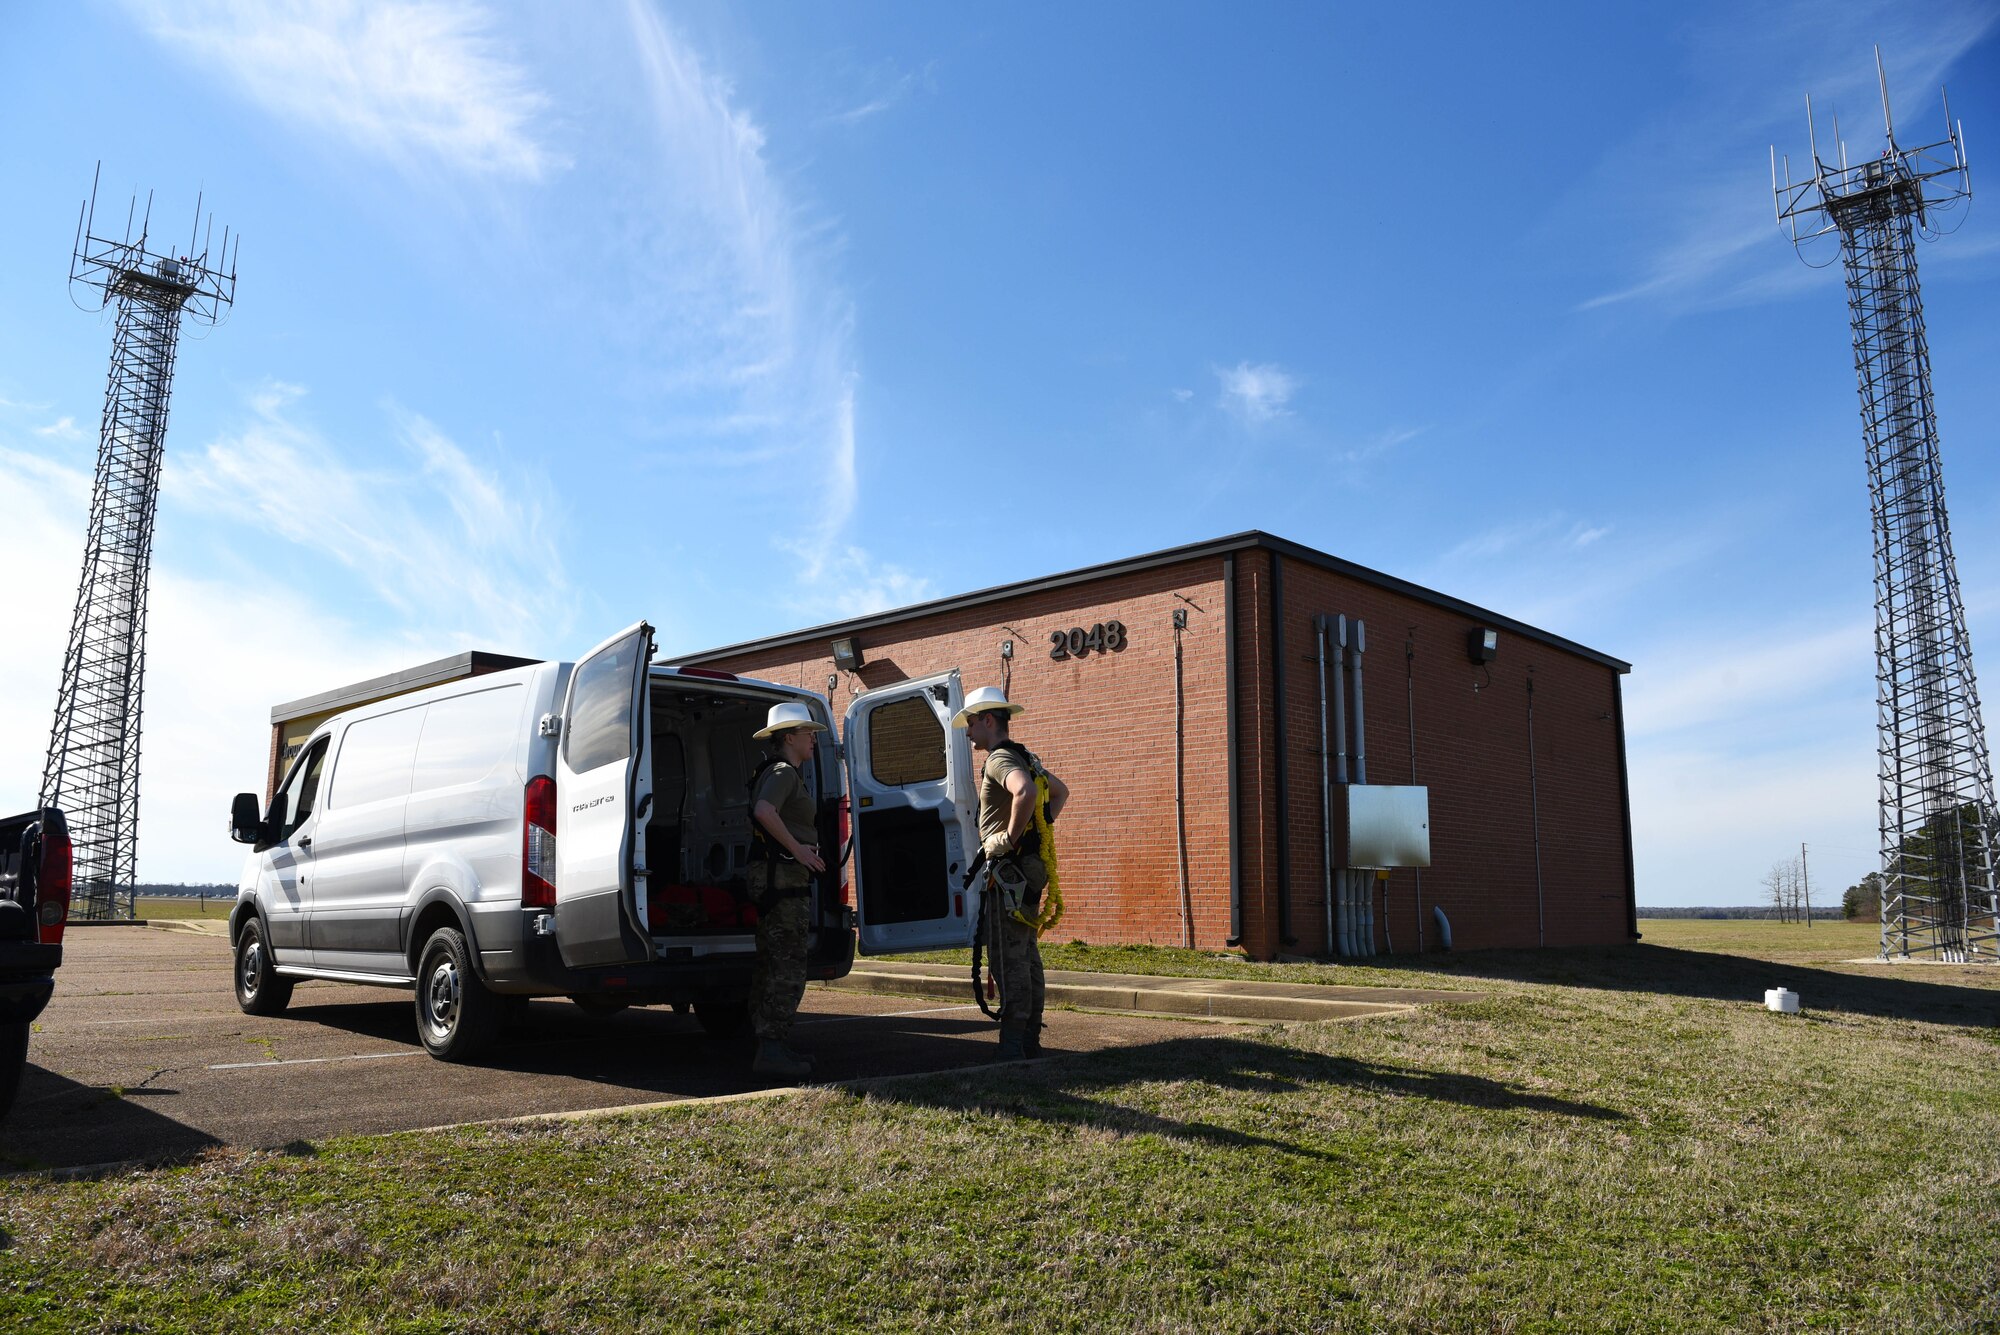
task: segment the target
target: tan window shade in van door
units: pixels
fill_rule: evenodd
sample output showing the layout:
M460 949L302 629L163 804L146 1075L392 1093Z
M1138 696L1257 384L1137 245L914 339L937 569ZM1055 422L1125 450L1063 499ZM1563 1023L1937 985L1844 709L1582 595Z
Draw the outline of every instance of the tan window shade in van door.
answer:
M870 711L868 726L869 766L874 780L886 786L941 780L946 774L946 734L933 709L923 697L911 697L889 703Z

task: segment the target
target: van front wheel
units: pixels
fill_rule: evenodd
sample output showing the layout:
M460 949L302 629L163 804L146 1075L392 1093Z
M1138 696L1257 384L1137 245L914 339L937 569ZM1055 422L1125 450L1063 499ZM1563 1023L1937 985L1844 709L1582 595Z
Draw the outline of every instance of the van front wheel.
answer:
M477 978L470 964L470 956L463 936L456 928L439 928L424 945L416 981L415 1014L419 1035L427 1051L438 1059L455 1062L468 1061L490 1046L498 1030L501 1010L499 999Z
M291 999L294 985L292 980L277 973L259 918L253 916L242 925L238 936L235 955L235 995L241 1010L250 1015L271 1016L283 1011Z

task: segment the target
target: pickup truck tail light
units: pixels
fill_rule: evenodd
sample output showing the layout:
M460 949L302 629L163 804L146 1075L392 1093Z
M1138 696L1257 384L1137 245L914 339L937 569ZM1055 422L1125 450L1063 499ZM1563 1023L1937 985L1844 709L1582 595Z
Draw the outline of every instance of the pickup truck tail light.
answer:
M41 839L41 856L37 879L37 921L39 941L44 944L60 944L63 937L72 889L72 843L66 833L45 833Z
M555 904L557 793L555 781L547 776L536 776L526 785L521 900L523 907L552 909Z

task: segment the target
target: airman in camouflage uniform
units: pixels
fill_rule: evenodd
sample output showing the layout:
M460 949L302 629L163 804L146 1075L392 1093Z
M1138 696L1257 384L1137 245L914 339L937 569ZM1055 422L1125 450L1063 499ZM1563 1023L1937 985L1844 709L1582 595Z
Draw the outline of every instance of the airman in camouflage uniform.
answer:
M802 704L788 702L771 707L766 728L755 737L776 739L779 756L758 775L751 794L752 817L757 828L749 879L758 911L756 938L758 960L752 983L751 1012L758 1041L753 1071L795 1080L811 1073L812 1063L789 1048L787 1041L806 982L811 876L826 870L818 848L815 804L803 781L802 768L814 750L814 733L825 730Z
M966 729L972 745L986 754L981 773L979 816L981 848L992 871L988 890L1001 896L1001 940L999 952L1001 1000L1000 1061L1040 1056L1045 994L1044 970L1038 947L1038 929L1021 920L1036 917L1048 879L1035 822L1038 769L1050 786L1046 817L1052 822L1068 798L1067 786L1010 736L1010 718L1025 708L1008 702L1003 692L991 687L973 690L953 723Z

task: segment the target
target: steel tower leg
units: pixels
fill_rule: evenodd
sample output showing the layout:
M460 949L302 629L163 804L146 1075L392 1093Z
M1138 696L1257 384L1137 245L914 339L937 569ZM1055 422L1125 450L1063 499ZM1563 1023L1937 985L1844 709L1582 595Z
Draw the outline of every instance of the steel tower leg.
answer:
M129 918L135 877L146 611L159 478L184 289L171 283L122 283L82 571L42 783L41 805L62 807L70 819L74 852L73 919Z

